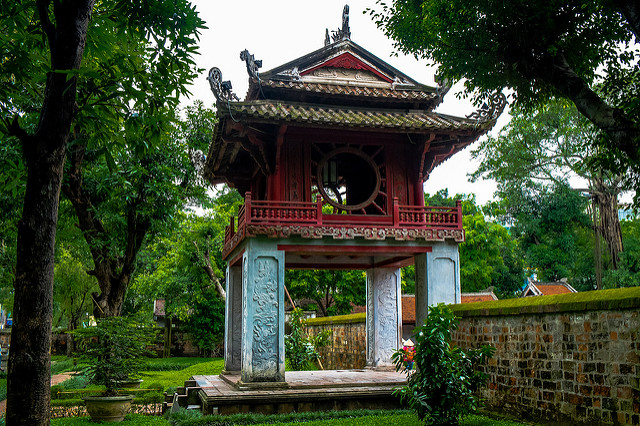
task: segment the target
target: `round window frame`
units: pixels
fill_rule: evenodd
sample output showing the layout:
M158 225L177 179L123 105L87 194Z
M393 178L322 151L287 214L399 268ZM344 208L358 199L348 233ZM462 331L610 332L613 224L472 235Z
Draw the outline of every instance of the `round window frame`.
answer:
M378 166L370 156L360 150L349 147L341 147L333 150L323 156L318 164L316 172L316 177L317 187L324 200L329 204L341 210L352 211L360 210L372 204L379 194L381 186L381 175ZM324 168L330 159L341 154L353 154L361 158L369 165L375 176L376 182L374 189L368 198L364 201L356 205L340 204L331 198L326 191L322 183L322 173Z

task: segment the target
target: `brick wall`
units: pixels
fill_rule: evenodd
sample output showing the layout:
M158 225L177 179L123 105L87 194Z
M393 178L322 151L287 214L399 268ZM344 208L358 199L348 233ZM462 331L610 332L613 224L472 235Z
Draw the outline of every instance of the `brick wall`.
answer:
M365 314L354 314L349 315L308 319L306 328L310 335L315 335L325 329L330 329L332 332L329 345L318 350L321 356L321 361L325 369L341 370L342 369L360 369L366 367L366 337Z
M492 344L497 352L484 369L489 375L489 386L481 391L488 408L518 417L558 424L615 424L640 425L640 287L634 288L458 305L451 306L460 318L458 330L453 333L454 344L466 348L476 348L483 344ZM309 320L308 330L313 333L320 329L330 328L334 330L331 346L322 350L324 368L330 369L363 368L366 364L366 338L365 313L340 317L332 317Z
M615 299L586 303L575 302L580 296L553 296L544 304L544 298L536 298L539 304L532 306L515 306L504 308L476 309L460 306L454 308L461 317L458 330L452 334L454 343L461 347L474 348L486 343L496 347L496 353L484 369L489 375L489 386L482 391L487 407L518 416L557 423L576 424L617 424L638 425L640 421L640 291L637 295L629 298L616 299L616 293L610 293Z

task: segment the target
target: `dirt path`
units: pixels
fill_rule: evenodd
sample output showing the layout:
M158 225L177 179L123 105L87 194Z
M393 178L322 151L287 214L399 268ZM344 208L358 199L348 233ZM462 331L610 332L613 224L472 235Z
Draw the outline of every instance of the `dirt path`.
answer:
M52 386L60 383L70 378L72 376L69 374L65 373L63 374L59 374L52 376L51 380L51 384ZM4 414L6 410L6 400L2 400L4 401L0 401L0 416L4 415Z

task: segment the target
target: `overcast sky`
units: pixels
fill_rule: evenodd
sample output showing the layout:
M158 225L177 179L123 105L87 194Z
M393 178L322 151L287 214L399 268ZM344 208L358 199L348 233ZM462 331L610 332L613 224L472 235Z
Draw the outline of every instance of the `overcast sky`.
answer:
M194 99L200 99L208 106L212 106L215 99L206 80L207 71L214 66L220 68L224 80L231 80L234 92L243 100L248 86L248 77L244 62L239 59L240 51L246 49L264 62L261 71L266 71L323 47L326 27L331 31L340 28L344 0L325 0L312 5L306 1L280 0L267 1L249 0L240 0L220 2L211 0L192 0L208 28L202 34L200 42L200 55L197 59L198 65L205 70L191 89ZM394 49L392 44L376 26L369 15L362 12L368 7L376 9L375 0L349 0L351 40L422 84L433 85L435 69L428 67L426 62L402 55L392 56ZM447 187L451 196L457 193L475 193L479 203L484 204L493 198L495 183L487 181L472 183L468 181L467 174L476 170L476 163L471 159L470 151L477 143L457 154L434 170L425 186L425 192L432 193ZM469 102L456 99L455 93L460 88L455 85L437 111L463 117L476 110ZM493 132L508 120L504 113Z

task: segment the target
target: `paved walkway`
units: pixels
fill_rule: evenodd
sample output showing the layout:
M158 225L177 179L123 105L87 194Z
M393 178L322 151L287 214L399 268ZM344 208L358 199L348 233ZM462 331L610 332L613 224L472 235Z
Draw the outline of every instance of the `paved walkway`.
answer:
M59 374L52 376L51 380L51 384L52 386L60 383L70 378L72 376L69 374L65 373L63 374ZM6 400L2 400L4 401L0 401L0 416L4 415L4 414L6 410Z

